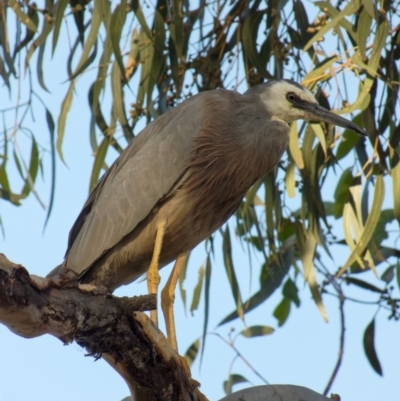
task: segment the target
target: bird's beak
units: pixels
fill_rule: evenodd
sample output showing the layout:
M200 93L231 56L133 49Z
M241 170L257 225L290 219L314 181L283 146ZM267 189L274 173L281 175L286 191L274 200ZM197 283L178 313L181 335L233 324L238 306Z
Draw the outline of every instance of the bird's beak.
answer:
M306 119L313 121L320 121L335 125L347 129L351 130L362 136L368 136L367 132L354 123L326 109L318 104L303 101L293 105L297 108L304 110L306 115Z

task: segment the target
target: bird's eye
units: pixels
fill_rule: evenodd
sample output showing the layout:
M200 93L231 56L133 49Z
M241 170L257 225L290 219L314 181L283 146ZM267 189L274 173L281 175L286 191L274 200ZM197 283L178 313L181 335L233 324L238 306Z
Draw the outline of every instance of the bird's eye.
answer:
M297 95L295 93L291 92L290 92L286 94L286 99L290 102L292 103L293 102L297 100Z

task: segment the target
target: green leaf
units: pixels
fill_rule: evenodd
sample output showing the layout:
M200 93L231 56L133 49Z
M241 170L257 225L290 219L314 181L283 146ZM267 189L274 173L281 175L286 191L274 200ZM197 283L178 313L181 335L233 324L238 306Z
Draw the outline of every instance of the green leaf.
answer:
M311 34L307 32L307 28L308 29L310 25L308 20L308 16L306 10L304 6L303 1L299 0L295 0L297 1L294 1L294 8L293 6L296 21L297 23L298 31L301 32L300 39L302 42L302 47L305 47L304 46L310 38Z
M265 13L264 11L256 11L249 14L244 23L243 28L242 37L242 41L243 49L245 54L248 58L253 66L256 67L258 72L265 77L269 79L273 78L262 63L260 59L260 56L257 51L257 43L258 33L259 27Z
M359 141L361 139L359 135L347 129L343 134L338 146L336 153L336 160L340 160L346 156L351 150L355 148L355 146ZM359 113L352 121L358 125L362 125L362 117Z
M362 111L366 109L370 103L371 96L370 94L371 86L374 80L371 78L366 78L364 82L359 81L359 91L358 95L356 99L353 103L348 106L337 111L337 114L347 114L351 113L356 110Z
M296 166L293 159L291 158L290 157L290 162L287 168L286 173L285 180L286 188L289 198L293 198L296 194L295 189L295 170Z
M305 231L304 226L300 222L296 222L295 226L297 242L301 260L303 265L304 277L309 287L314 301L323 319L328 322L327 314L325 308L323 304L316 277L315 267L313 261L314 256L317 242L313 235L309 231Z
M52 53L54 56L54 52L57 45L60 30L66 8L69 3L69 0L59 0L56 4L56 10L54 20L54 27L52 45Z
M125 81L125 69L123 63L120 47L120 42L121 38L122 30L124 26L126 18L126 0L121 0L121 3L117 5L112 15L110 25L108 28L113 50L116 60L121 72L121 75Z
M369 283L359 279L352 277L346 277L345 279L346 283L355 285L361 288L374 292L379 293L381 294L385 292L385 290L383 290Z
M25 59L25 69L26 69L29 63L29 61L33 54L35 50L45 43L47 37L53 29L53 25L52 21L49 16L45 15L43 26L42 30L40 34L30 46Z
M69 77L70 80L74 79L87 69L95 59L97 55L97 48L98 50L97 42L97 33L92 32L92 29L94 26L92 22L90 31L85 43L83 51L78 65L73 73ZM97 16L98 24L95 28L99 29L99 27L101 20L99 16ZM92 53L88 54L87 49L91 50L92 47L94 47ZM95 36L93 38L93 33Z
M320 30L310 39L306 45L303 50L306 51L311 47L314 42L321 38L329 31L337 26L345 16L353 14L357 11L357 6L355 2L351 1L344 7L342 11L337 13L326 25L322 26ZM321 8L324 8L331 4L327 2L315 2L315 4Z
M318 63L313 70L306 74L302 81L303 85L306 85L311 90L315 85L318 82L324 78L329 78L332 74L330 71L332 65L340 58L336 56L331 56ZM326 73L327 69L330 72Z
M310 125L315 134L320 142L322 148L324 153L325 158L327 158L327 145L325 135L322 129L321 124L322 123L311 122Z
M300 306L300 300L298 296L298 290L294 282L289 278L288 279L283 287L282 292L282 293L284 297L289 299L290 300L298 307Z
M274 328L267 326L256 325L247 328L241 331L239 334L247 338L251 338L256 337L263 336L271 334L275 331Z
M34 189L34 185L36 178L38 170L39 164L39 152L38 147L36 141L34 137L32 137L32 143L30 161L29 169L26 177L24 186L21 192L21 194L25 197Z
M387 210L382 210L380 215L379 220L373 235L373 238L377 246L381 245L382 241L388 238L389 234L386 228L386 225L391 223L395 218L393 209L385 209Z
M223 236L223 253L224 263L226 271L231 288L232 293L239 317L242 319L244 318L243 305L241 298L240 290L233 265L231 244L229 228L227 224Z
M390 165L391 169L390 172L392 179L392 190L393 198L394 212L394 216L400 224L400 156L393 147L389 144Z
M353 176L350 167L349 169L344 170L340 178L335 190L334 197L335 201L333 207L333 214L336 219L342 217L343 213L344 206L348 199L349 195L349 189L351 184L353 180Z
M364 349L367 358L375 372L382 376L383 374L381 366L377 356L374 340L375 334L375 320L373 319L368 325L365 330L363 339Z
M126 117L125 109L124 104L124 95L121 83L122 78L120 69L116 60L113 64L111 75L111 83L113 103L113 108L116 117L120 122L122 126L126 126L128 123Z
M293 249L289 249L282 255L283 264L278 264L274 260L268 268L268 273L262 281L260 290L258 291L242 304L245 306L244 312L247 313L254 309L265 301L274 293L277 288L279 288L291 265L293 257ZM234 310L219 323L218 326L229 322L239 317L237 310Z
M378 175L376 179L375 189L374 194L374 198L371 207L371 209L361 235L355 247L352 251L348 259L341 269L339 270L338 275L339 276L350 266L359 259L360 255L364 251L372 237L379 220L380 215L385 192L384 183L382 175Z
M26 13L23 12L18 3L16 0L8 0L10 7L15 13L20 22L24 24L29 30L36 32L37 30L37 26Z
M300 170L304 168L304 165L303 156L299 146L298 138L297 121L295 121L291 123L290 132L290 138L289 147L290 153L296 165Z
M362 59L365 61L367 59L366 50L366 46L367 40L371 32L372 18L364 7L360 14L358 22L357 31L357 40Z
M172 0L172 6L173 14L170 26L169 25L170 34L174 42L178 57L184 62L183 45L183 39L184 35L183 28L183 16L184 14L182 9L183 3L179 0Z
M156 11L154 24L155 22L153 49L152 48L153 53L151 61L151 67L149 75L147 91L147 103L148 105L152 104L152 95L154 88L159 80L163 69L162 69L164 62L165 36L165 31L164 22L160 13L161 12Z
M200 344L200 340L198 339L192 343L186 351L184 355L185 358L189 366L190 367L191 367L196 358L198 354Z
M367 12L371 18L375 19L376 17L375 5L373 0L361 0L362 4Z
M190 312L193 313L198 307L200 301L200 297L203 283L204 279L205 269L203 265L199 268L198 279L196 286L194 290L192 302L190 309Z
M386 19L382 19L378 27L375 37L370 57L368 64L368 67L372 69L373 71L377 71L381 57L383 47L384 47L389 35L389 24Z
M37 67L36 69L38 81L43 90L50 92L47 87L44 80L43 66L43 62L45 51L46 42L44 42L39 48L39 53L37 59Z
M108 136L105 136L102 141L100 145L95 153L95 159L93 165L92 172L90 180L89 192L91 192L96 186L100 176L101 170L103 168L106 155L112 138Z
M396 265L391 265L383 272L381 276L381 280L388 284L394 279Z
M146 20L143 14L142 8L139 3L139 0L132 0L131 3L132 7L141 27L148 38L151 39L152 35L150 30L146 22Z
M47 213L45 220L44 227L45 228L51 215L52 209L54 202L56 174L56 160L55 137L55 124L52 115L46 107L45 111L46 115L46 120L49 132L49 139L51 151L51 181L50 198Z
M273 313L273 315L278 321L278 326L281 327L286 321L289 315L290 311L291 303L289 299L284 297L282 300L275 309Z
M396 268L396 275L398 288L400 289L400 265L398 261Z
M180 273L179 280L179 288L182 301L185 313L186 316L186 291L184 287L184 283L186 279L187 269L190 255L192 254L190 253L189 253L186 259L185 264Z
M212 266L211 264L210 255L207 255L205 274L205 294L204 292L205 300L205 309L203 329L202 338L202 348L200 362L200 366L201 364L205 348L205 344L208 325L209 314L210 296L210 288L211 274Z
M228 380L224 381L223 384L224 390L227 395L231 394L232 392L232 387L237 384L250 382L243 376L238 374L231 374L230 376L229 374Z
M66 119L72 103L75 82L71 81L67 94L62 103L60 112L58 120L58 126L57 141L56 145L58 153L60 157L65 165L65 162L62 150L62 145L65 131Z

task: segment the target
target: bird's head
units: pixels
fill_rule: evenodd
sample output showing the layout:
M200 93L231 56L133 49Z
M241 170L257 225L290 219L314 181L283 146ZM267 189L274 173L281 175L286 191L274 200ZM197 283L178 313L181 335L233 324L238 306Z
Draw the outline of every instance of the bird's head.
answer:
M296 120L301 119L308 121L320 121L336 125L346 129L349 129L363 136L368 135L365 131L352 122L326 109L318 104L314 96L308 89L292 80L281 79L283 80L270 81L265 84L259 85L255 91L259 94L262 101L265 105L271 119L280 120L289 123Z

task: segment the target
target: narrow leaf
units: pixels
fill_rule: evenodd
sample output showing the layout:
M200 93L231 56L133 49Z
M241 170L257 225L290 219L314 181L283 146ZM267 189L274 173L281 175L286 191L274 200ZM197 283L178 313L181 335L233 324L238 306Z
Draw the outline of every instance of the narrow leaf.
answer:
M123 91L121 83L122 78L120 69L116 61L113 64L111 75L111 84L113 100L113 109L115 112L116 117L120 122L122 126L126 126L128 124L127 122L125 110L124 105L124 100Z
M52 53L54 56L54 52L57 45L60 30L65 11L66 8L69 3L69 0L59 0L56 5L56 10L54 20L54 27L52 45Z
M257 326L252 326L245 329L240 332L239 334L247 338L251 338L256 337L268 335L273 333L274 332L274 328L268 326L264 326L256 325Z
M341 19L344 19L345 15L350 15L356 12L357 8L356 3L352 1L347 4L341 12L340 12L317 32L307 43L303 50L306 51L312 46L312 44L322 37L330 30L336 27ZM326 2L315 2L319 6Z
M205 269L203 265L202 265L199 270L198 279L196 286L194 290L192 302L190 309L190 312L193 314L194 311L197 310L200 300L200 297L203 283L204 279Z
M241 298L240 291L233 264L230 234L228 225L227 225L223 235L223 251L224 261L225 267L229 282L231 286L232 293L237 310L238 314L243 321L244 316L243 307Z
M56 160L55 137L55 124L52 115L46 107L45 113L46 111L46 120L49 132L50 140L49 139L50 144L51 160L51 178L50 199L47 214L45 219L44 228L45 229L51 214L54 201L55 190L56 174Z
M90 181L89 191L92 191L96 185L99 179L101 170L104 165L105 158L112 138L108 136L105 136L97 150L95 154L95 159L93 165Z
M186 259L185 264L180 273L179 280L179 288L182 301L184 308L185 314L186 316L186 290L184 287L184 283L186 279L187 270L190 254L191 253L189 253Z
M320 123L312 122L311 121L310 125L315 134L319 140L323 150L325 158L327 158L327 145L325 135L323 131Z
M400 159L399 155L394 148L392 148L389 143L390 164L391 168L390 172L392 179L392 190L393 198L394 212L394 216L400 224Z
M371 209L361 235L356 245L348 259L341 269L339 271L337 275L339 276L350 266L358 259L367 246L373 234L378 223L382 207L385 192L384 183L382 175L378 175L376 181L373 201L371 207Z
M284 297L282 300L275 309L273 313L273 315L278 321L278 326L281 327L286 321L289 315L291 305L290 300Z
M369 283L359 279L352 277L346 277L345 279L346 283L352 284L364 289L381 294L385 292L385 290L381 290L381 289Z
M371 32L372 19L365 7L364 7L361 13L358 21L357 32L357 36L359 49L361 56L364 61L367 59L366 51L366 47L367 40Z
M394 279L395 274L395 270L396 266L395 265L391 265L383 272L381 276L381 280L388 284Z
M290 136L289 149L292 156L297 166L300 170L304 168L304 163L302 153L299 146L298 137L297 122L295 121L291 123L290 132Z
M376 352L375 345L375 320L373 319L368 325L365 330L363 339L364 349L367 358L375 372L382 376L383 372Z
M198 339L191 344L185 353L184 356L189 366L190 367L191 367L198 354L200 344L200 340Z
M210 296L210 289L211 271L212 267L210 257L210 255L207 255L205 274L205 294L204 292L205 300L205 312L203 328L202 339L202 347L200 361L200 366L202 365L201 364L205 348L205 344L208 325L209 314Z
M8 0L12 10L14 11L16 15L20 22L21 22L30 30L36 32L37 30L37 25L31 20L27 14L23 12L18 3L16 0Z
M67 94L62 103L60 112L58 120L58 125L57 142L56 146L59 156L65 165L65 162L62 150L62 145L65 131L66 119L72 103L74 87L74 81L71 81Z
M120 43L123 26L124 26L126 17L126 0L122 0L120 4L117 5L112 15L110 25L108 28L111 40L113 50L116 60L121 71L121 76L125 79L125 69L123 64L122 57L120 49Z
M284 297L289 299L290 300L298 307L300 306L300 300L298 296L298 290L294 282L289 278L288 279L285 283L282 290L282 293Z
M312 296L321 315L325 322L329 322L325 308L323 304L316 277L315 267L313 261L314 256L316 247L316 241L314 237L310 232L306 232L303 225L298 221L295 226L296 231L296 235L300 256L303 266L304 273L304 277L309 286Z
M228 380L224 381L223 385L225 393L228 395L232 393L232 389L233 385L242 383L246 383L249 382L244 376L237 374L231 374L228 378Z
M290 249L283 255L282 259L288 261L282 265L276 263L272 264L268 267L268 273L265 278L262 282L260 290L258 291L242 304L246 305L245 306L244 312L247 313L254 309L258 306L264 302L274 293L276 289L280 287L285 276L286 276L293 259L293 251L294 250ZM229 322L239 317L237 310L234 310L219 323L218 326Z
M285 180L286 188L289 198L293 198L296 194L295 189L295 169L296 167L293 159L291 158L290 157L290 162L287 168L286 173Z

